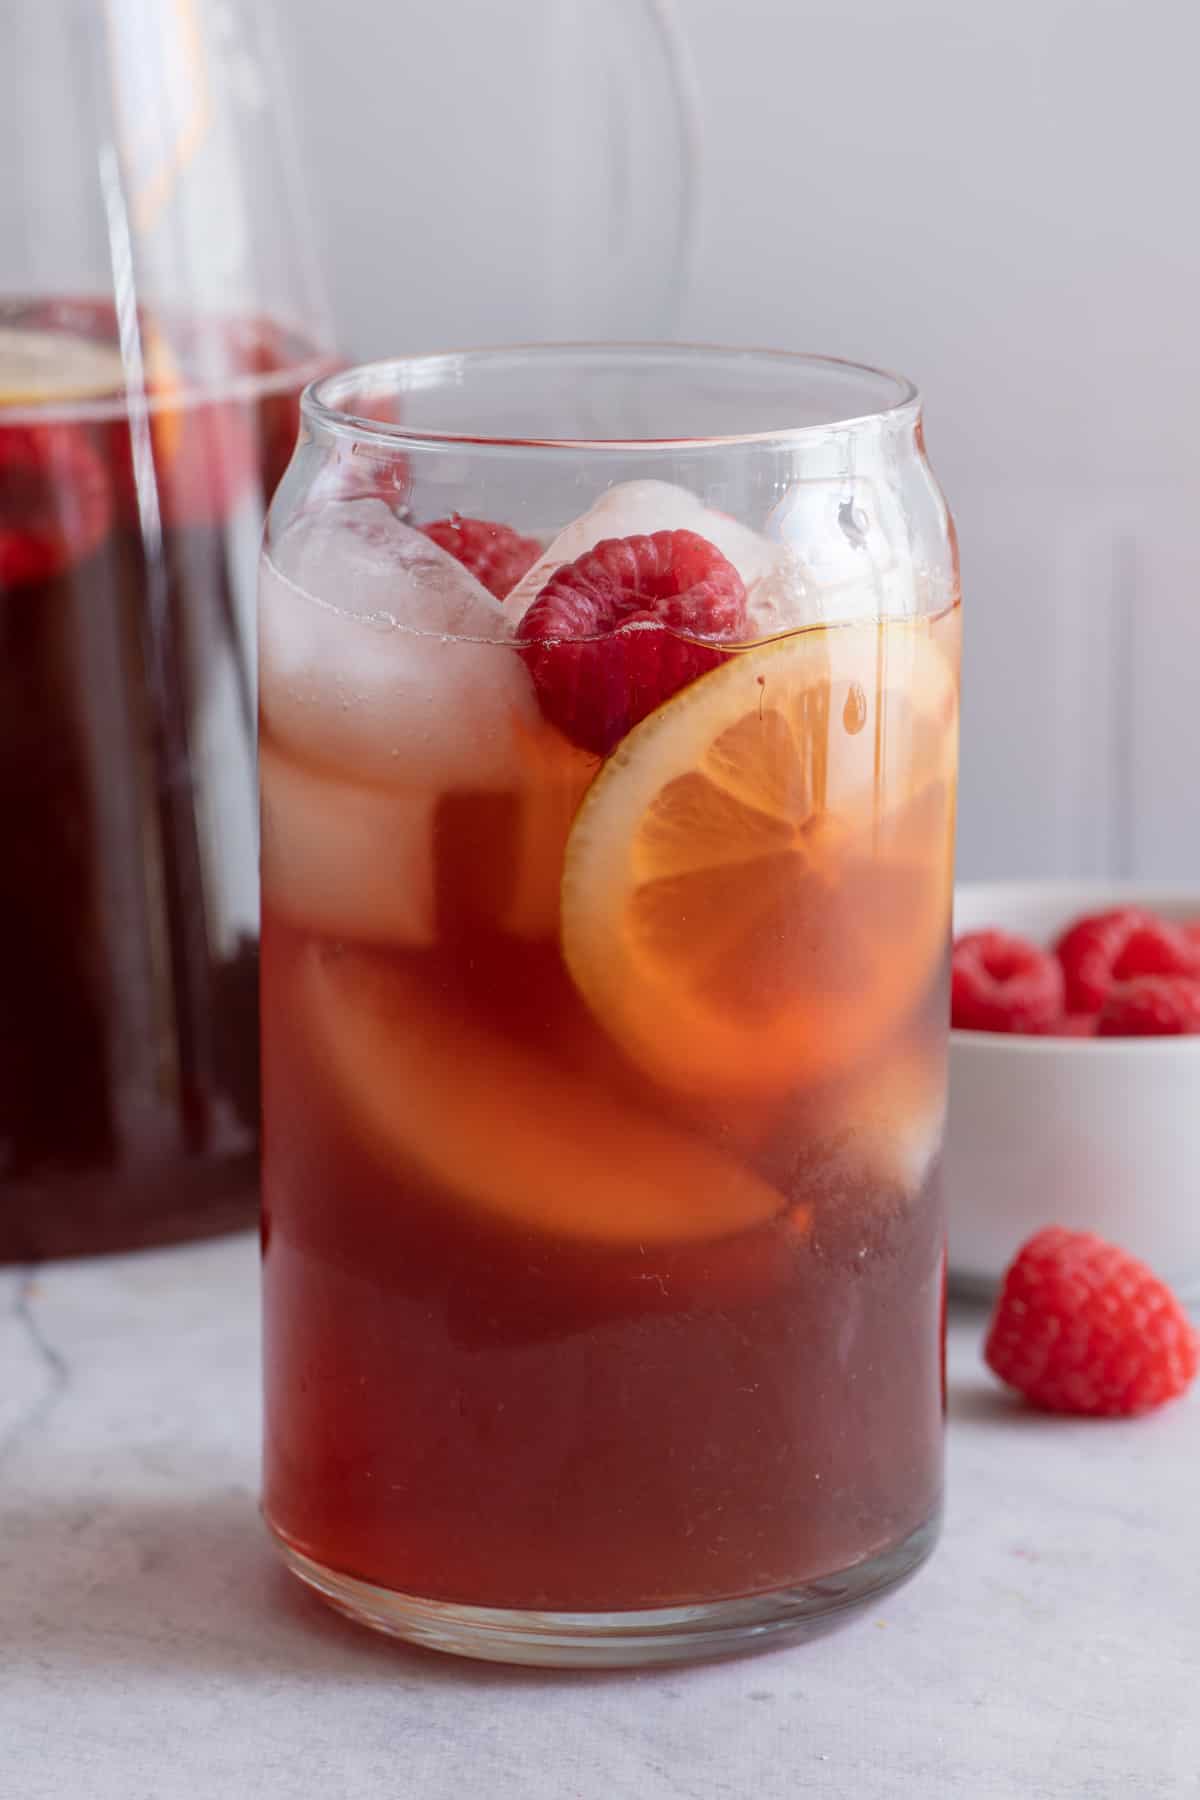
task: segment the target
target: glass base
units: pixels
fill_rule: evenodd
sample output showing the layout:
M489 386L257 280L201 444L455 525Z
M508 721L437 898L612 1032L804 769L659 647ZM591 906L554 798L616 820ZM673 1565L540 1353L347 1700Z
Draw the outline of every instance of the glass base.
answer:
M854 1609L899 1585L925 1561L937 1540L941 1518L940 1506L918 1529L900 1543L866 1560L812 1582L747 1597L651 1610L601 1613L546 1612L476 1607L401 1594L337 1572L310 1559L272 1531L287 1568L345 1616L378 1631L436 1651L490 1661L539 1667L610 1668L705 1661L767 1649L823 1633Z

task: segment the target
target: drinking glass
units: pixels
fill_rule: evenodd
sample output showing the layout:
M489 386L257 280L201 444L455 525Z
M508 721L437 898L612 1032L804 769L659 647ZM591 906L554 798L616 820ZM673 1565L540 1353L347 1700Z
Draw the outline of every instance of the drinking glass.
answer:
M668 346L560 346L381 362L322 379L305 392L301 441L269 516L260 582L266 1517L288 1567L352 1617L442 1650L517 1662L609 1665L714 1656L804 1629L908 1575L932 1548L939 1514L943 1422L944 1234L938 1175L944 1104L960 612L954 530L925 454L917 392L892 375L819 357Z

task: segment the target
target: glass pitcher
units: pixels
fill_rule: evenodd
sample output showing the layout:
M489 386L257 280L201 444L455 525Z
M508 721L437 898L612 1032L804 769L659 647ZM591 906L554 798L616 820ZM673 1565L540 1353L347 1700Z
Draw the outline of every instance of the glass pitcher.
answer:
M254 567L266 502L293 449L300 387L330 367L332 338L284 114L269 10L245 0L47 0L16 8L0 78L0 823L11 851L0 862L0 1260L139 1245L221 1229L253 1215L257 1140L257 891L254 762ZM550 253L543 268L512 262L510 296L488 292L484 335L663 335L672 328L688 253L695 137L686 60L668 0L546 0L534 36L553 67L560 108L496 139L493 156L531 208L528 230ZM390 250L397 277L443 296L479 291L474 266L491 199L467 143L446 146L442 184L467 196L451 240L430 230L413 195L371 225L372 259ZM453 5L422 22L433 34L456 27ZM340 302L359 336L360 282ZM406 131L422 89L399 98Z
M0 818L7 848L0 860L0 1260L132 1246L197 1234L250 1219L255 1205L257 1121L257 950L253 570L265 504L293 448L300 387L330 364L330 335L299 203L261 7L194 0L47 0L9 12L0 100Z

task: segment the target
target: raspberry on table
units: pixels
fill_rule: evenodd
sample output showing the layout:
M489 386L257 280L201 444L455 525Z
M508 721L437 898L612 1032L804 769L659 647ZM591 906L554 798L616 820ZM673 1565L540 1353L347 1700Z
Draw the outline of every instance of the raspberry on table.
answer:
M1049 1227L1027 1241L1008 1270L987 1334L984 1359L997 1376L1043 1410L1098 1416L1132 1415L1148 1411L1183 1393L1196 1375L1200 1352L1197 1335L1173 1293L1143 1263L1093 1234Z
M965 934L955 941L952 962L952 1024L955 1028L995 1032L1042 1034L1063 1017L1065 1008L1062 971L1053 956L1025 939L996 929Z
M1067 1007L1070 1012L1099 1012L1113 986L1143 976L1200 974L1200 941L1189 936L1186 930L1140 907L1121 907L1078 920L1060 938L1055 950L1065 978Z
M66 424L0 427L0 591L57 577L92 553L106 536L112 512L111 487L104 463L84 432Z
M1111 989L1098 1016L1097 1035L1106 1037L1200 1035L1200 978L1176 975L1147 975L1119 984Z
M527 610L517 629L545 716L581 748L606 755L629 730L691 681L719 665L730 654L713 643L693 638L738 640L746 635L746 592L738 571L709 540L686 529L602 540L590 551L554 573Z
M537 539L521 535L507 525L456 514L430 522L421 528L426 535L466 567L495 598L504 600L541 554L542 546Z

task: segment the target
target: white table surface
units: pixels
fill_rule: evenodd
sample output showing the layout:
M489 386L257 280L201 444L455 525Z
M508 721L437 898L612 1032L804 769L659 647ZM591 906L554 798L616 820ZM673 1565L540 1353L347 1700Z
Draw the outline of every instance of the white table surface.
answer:
M256 1247L244 1236L189 1249L0 1273L0 1793L4 1800L307 1800L408 1800L666 1800L785 1799L1039 1800L1200 1796L1200 1394L1146 1420L1109 1425L1029 1416L1001 1395L978 1362L982 1315L963 1311L952 1321L950 1503L943 1546L916 1580L830 1636L746 1660L691 1670L559 1675L471 1665L378 1640L333 1616L277 1569L256 1515L258 1411Z

